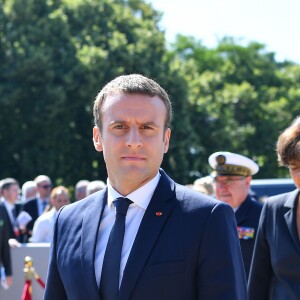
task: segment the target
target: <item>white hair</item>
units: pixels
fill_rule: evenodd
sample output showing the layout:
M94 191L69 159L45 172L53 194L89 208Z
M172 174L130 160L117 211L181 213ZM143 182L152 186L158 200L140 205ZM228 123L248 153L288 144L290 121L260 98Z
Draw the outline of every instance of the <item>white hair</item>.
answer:
M106 186L106 185L103 181L99 180L94 180L96 181L92 181L88 183L87 188L87 195L89 195L100 190L104 189Z
M37 185L35 181L26 181L22 186L22 195L21 200L22 202L26 202L28 200L26 196L27 192L31 192L36 191L36 189Z

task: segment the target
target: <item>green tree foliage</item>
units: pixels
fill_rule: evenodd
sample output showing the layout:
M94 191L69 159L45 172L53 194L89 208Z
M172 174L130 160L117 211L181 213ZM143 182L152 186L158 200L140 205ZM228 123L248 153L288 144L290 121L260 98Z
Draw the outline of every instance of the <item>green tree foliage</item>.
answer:
M1 85L1 110L3 117L1 121L1 127L7 127L2 131L1 141L6 141L2 148L1 162L3 174L19 178L31 178L36 174L46 173L55 178L72 175L71 161L79 158L78 152L74 151L74 143L80 142L80 133L76 128L79 111L82 101L74 101L78 96L77 90L80 85L79 77L84 76L85 70L76 56L76 49L70 39L68 26L65 15L56 2L28 0L30 1L15 1L7 2L6 11L5 37L8 45L5 55L5 61L1 71L4 75L3 81ZM83 108L82 115L87 114Z
M1 165L0 178L9 176L18 178L21 183L34 177L39 174L47 174L58 183L73 185L80 179L106 178L106 172L102 156L93 149L92 138L93 119L91 111L93 100L100 88L117 75L133 73L141 73L158 80L162 85L167 84L175 106L181 113L175 113L175 120L183 117L187 103L183 79L170 68L166 53L164 34L159 29L160 14L143 1L137 0L121 1L99 0L6 0L1 8L1 49L0 54L4 62L1 66L0 104L1 116L0 125ZM171 145L170 156L164 167L177 178L181 180L181 172L189 168L184 162L190 138L183 139L183 130L179 130L180 148L175 144ZM172 137L176 140L176 132Z
M253 42L246 46L239 45L232 39L224 37L214 49L210 49L194 38L180 35L170 49L166 48L164 33L158 26L162 15L142 0L0 0L0 150L0 178L15 177L22 183L40 174L47 174L57 183L73 185L80 179L106 179L106 171L102 156L94 150L92 142L92 107L94 98L101 87L116 76L123 74L140 73L155 79L169 92L173 103L174 116L170 149L163 163L165 170L178 181L185 184L192 182L196 177L207 175L211 171L207 161L209 154L219 150L234 151L253 158L259 163L261 169L257 177L270 177L287 176L287 171L277 166L274 148L278 135L300 112L300 66L290 62L275 62L274 53L267 53L263 45Z
M189 98L191 105L190 115L193 124L196 124L198 137L195 147L194 165L197 170L201 170L207 173L211 171L207 164L207 159L210 154L216 151L230 151L240 153L253 158L258 162L261 168L257 177L264 178L268 177L287 176L286 171L278 168L276 161L275 146L277 138L281 130L287 126L299 112L299 66L286 62L280 64L275 61L273 53L267 53L263 45L256 43L251 43L247 46L237 45L233 39L226 38L221 41L216 49L208 49L204 47L196 40L190 37L178 36L176 42L173 46L173 54L179 58L185 67L185 72L190 91ZM205 58L205 63L200 59Z

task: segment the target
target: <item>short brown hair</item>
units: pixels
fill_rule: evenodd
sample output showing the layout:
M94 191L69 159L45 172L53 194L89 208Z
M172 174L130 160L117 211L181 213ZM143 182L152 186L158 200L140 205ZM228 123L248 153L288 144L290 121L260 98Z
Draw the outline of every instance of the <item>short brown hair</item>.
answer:
M66 187L62 186L58 186L56 187L51 191L50 198L53 199L59 194L61 193L65 193L69 198L69 191Z
M281 166L288 166L291 162L295 161L299 161L300 163L300 117L297 117L292 123L292 124L283 131L280 135L277 142L277 147L278 161Z
M1 188L2 190L6 190L10 188L13 185L19 185L18 181L16 179L12 178L6 178L2 180L1 181Z
M94 104L93 112L95 125L102 131L102 108L105 101L108 96L115 93L134 94L140 94L147 95L152 97L157 96L164 102L166 109L165 129L169 127L171 123L172 117L172 106L170 100L166 91L157 83L153 80L141 75L137 74L133 74L129 75L123 75L118 77L106 84L96 97Z

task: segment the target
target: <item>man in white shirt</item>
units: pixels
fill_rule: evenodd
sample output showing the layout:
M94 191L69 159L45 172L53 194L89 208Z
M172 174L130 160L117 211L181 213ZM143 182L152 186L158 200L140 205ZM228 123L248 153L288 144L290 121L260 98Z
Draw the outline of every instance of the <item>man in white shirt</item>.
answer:
M31 242L40 243L50 243L52 240L53 232L53 228L58 211L61 207L70 203L69 194L68 189L63 186L58 186L53 189L50 196L50 202L52 206L51 210L43 214L35 221L33 229L32 236L30 240Z

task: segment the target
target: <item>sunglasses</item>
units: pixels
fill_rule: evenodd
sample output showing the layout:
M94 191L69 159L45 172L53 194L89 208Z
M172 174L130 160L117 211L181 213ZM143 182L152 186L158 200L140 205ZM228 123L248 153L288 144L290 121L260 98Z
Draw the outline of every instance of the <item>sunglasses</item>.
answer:
M245 177L229 178L224 180L220 180L220 179L216 177L214 180L215 183L218 184L224 184L222 185L230 186L234 185L237 181L240 181L245 179Z
M52 185L39 185L40 188L47 189L52 188Z

